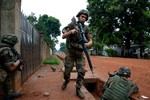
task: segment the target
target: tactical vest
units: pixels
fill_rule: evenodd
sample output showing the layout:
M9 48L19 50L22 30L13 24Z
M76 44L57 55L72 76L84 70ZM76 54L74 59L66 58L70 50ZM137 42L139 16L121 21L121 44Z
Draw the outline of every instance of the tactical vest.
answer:
M111 82L109 87L107 87L102 96L104 98L108 100L131 100L129 98L129 94L131 86L131 82L129 80L125 80L117 75L116 74L113 78L112 82Z

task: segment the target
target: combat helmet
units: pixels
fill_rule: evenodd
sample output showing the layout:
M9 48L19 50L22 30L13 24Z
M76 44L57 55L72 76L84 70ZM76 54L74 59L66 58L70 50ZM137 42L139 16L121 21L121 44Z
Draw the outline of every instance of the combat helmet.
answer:
M9 44L7 45L14 46L17 42L18 44L18 38L13 34L5 34L2 38L1 42L4 43Z
M119 76L130 77L131 76L131 72L129 68L125 66L121 66L123 67L120 67L117 73Z
M77 17L78 17L82 14L85 14L87 17L86 21L87 21L89 16L89 12L87 10L81 9L83 10L80 10L76 16Z

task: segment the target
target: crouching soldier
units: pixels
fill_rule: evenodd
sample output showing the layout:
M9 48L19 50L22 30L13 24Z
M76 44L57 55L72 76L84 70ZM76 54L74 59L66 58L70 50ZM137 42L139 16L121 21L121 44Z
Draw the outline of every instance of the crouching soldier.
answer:
M19 97L23 94L14 92L13 88L12 87L12 81L14 73L17 70L21 71L23 67L22 64L22 60L16 57L19 56L15 54L18 52L14 49L14 47L18 41L18 39L15 35L11 34L7 34L3 36L0 43L0 87L2 91L0 92L4 92L0 94L1 100L11 100L15 98Z
M123 67L125 66L121 67L120 67L118 71L119 72L117 72L114 74L109 74L110 77L109 78L105 84L102 91L102 96L100 100L130 100L130 98L131 94L136 93L140 90L139 89L137 85L131 81L127 79L131 76L131 72L129 68L127 67Z

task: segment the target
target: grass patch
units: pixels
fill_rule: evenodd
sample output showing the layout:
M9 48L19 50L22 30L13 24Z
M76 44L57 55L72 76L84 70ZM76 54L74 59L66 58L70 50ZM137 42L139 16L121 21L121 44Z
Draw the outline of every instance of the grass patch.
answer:
M56 55L51 55L43 61L43 64L54 64L59 65L61 61L60 60Z

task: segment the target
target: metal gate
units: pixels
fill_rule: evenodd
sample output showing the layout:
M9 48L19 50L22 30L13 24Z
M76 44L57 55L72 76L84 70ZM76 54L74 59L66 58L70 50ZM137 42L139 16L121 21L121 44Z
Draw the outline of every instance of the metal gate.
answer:
M40 57L40 35L37 31L29 22L23 14L21 12L21 18L20 16L21 20L20 19L21 23L20 31L21 35L21 55L25 65L25 70L21 72L22 85L37 69L38 69L40 64L41 64Z

